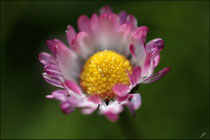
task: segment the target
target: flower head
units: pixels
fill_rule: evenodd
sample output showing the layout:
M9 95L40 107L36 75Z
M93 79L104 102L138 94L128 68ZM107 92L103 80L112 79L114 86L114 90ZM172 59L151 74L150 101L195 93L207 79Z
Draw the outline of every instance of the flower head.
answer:
M136 18L132 15L129 15L123 11L118 14L113 13L109 6L105 6L100 9L100 15L92 14L90 20L87 16L83 15L79 17L78 22L79 33L76 32L72 26L68 25L66 32L67 40L70 47L68 47L58 39L48 40L47 45L53 55L43 52L39 56L39 60L44 66L43 78L49 83L62 89L60 89L55 91L45 97L60 100L60 106L63 112L67 114L73 112L75 108L81 108L83 114L90 114L96 110L98 110L99 114L105 115L110 120L115 122L118 118L118 114L123 111L124 106L128 107L132 114L141 106L141 97L139 93L130 93L131 91L137 84L144 83L148 84L156 81L163 77L170 71L170 67L165 68L159 72L153 75L154 68L158 65L160 58L159 52L164 48L164 42L161 38L154 39L146 43L146 38L149 28L145 26L138 27Z

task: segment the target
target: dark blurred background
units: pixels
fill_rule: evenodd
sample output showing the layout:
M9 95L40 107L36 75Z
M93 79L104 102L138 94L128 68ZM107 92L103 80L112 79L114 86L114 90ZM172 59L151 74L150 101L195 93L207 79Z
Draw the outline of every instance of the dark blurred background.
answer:
M45 95L49 94L56 88L46 83L43 79L41 74L44 70L38 60L38 54L43 51L48 51L45 42L48 39L58 38L66 42L65 35L66 26L70 24L76 28L77 19L81 14L85 14L89 16L93 13L98 11L100 7L107 4L111 6L116 13L124 10L131 14L135 15L138 21L138 25L145 25L149 27L150 31L148 35L148 40L155 38L163 38L165 42L165 48L161 53L161 61L156 70L156 72L165 67L171 66L172 70L166 77L155 83L148 85L141 85L139 89L142 96L142 106L136 113L136 117L130 120L136 132L135 138L168 138L209 138L209 1L175 1L171 2L163 1L152 1L144 2L132 1L122 2L118 1L114 2L107 2L91 1L87 2L81 1L76 2L72 1L68 1L58 2L54 1L36 2L1 1L1 138L17 138L21 139L26 138L123 138L127 137L125 130L119 122L126 121L123 116L125 112L121 114L121 119L117 123L112 123L103 116L98 116L97 113L87 116L81 114L79 110L69 115L62 114L57 101L45 99Z

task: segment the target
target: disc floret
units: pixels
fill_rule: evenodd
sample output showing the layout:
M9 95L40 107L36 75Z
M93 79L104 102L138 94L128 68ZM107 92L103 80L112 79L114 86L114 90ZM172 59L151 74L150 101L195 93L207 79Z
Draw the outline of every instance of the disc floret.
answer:
M84 65L83 69L80 76L81 80L80 83L83 88L87 93L88 94L93 95L97 95L103 99L108 100L115 98L115 94L112 90L113 85L120 84L129 85L129 80L128 73L131 73L132 67L129 61L123 56L113 51L105 50L106 51L101 51L96 53L88 59Z

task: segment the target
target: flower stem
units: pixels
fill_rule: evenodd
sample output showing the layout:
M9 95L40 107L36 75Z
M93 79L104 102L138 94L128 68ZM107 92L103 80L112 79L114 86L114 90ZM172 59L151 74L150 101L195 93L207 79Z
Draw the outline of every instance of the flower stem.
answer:
M119 125L121 129L122 133L124 136L124 138L128 139L132 139L139 138L137 131L136 126L134 125L132 120L135 119L129 114L128 110L126 110L121 114L118 124L119 122Z

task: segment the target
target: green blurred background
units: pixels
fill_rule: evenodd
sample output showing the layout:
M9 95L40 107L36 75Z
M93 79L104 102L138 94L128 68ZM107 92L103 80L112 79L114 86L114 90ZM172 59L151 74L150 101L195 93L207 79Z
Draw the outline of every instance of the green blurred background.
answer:
M1 138L109 138L126 138L130 137L137 138L168 138L209 138L209 1L175 1L171 2L163 1L152 1L144 2L132 1L122 2L118 1L114 2L91 1L87 2L81 1L76 2L72 1L68 1L58 2L54 1L36 2L8 2L1 2ZM119 121L115 123L111 123L104 116L100 116L95 113L89 116L81 115L79 109L69 115L62 114L57 101L45 99L45 95L49 94L56 88L46 83L43 79L41 74L44 70L38 60L38 54L43 51L48 51L45 42L48 39L58 38L66 42L65 37L65 31L68 24L72 25L76 28L77 19L82 13L90 16L102 6L107 4L111 6L116 13L124 10L131 14L135 15L138 21L138 25L145 25L149 27L150 31L148 35L148 40L159 37L164 39L165 43L165 48L161 53L161 61L155 72L167 66L173 67L171 71L166 77L155 83L148 85L141 85L139 90L142 96L142 106L136 113L136 118L129 117L134 132L127 132L126 126L131 130L129 126L122 124L128 122L125 117L126 112L122 113ZM133 137L126 133L135 133Z

